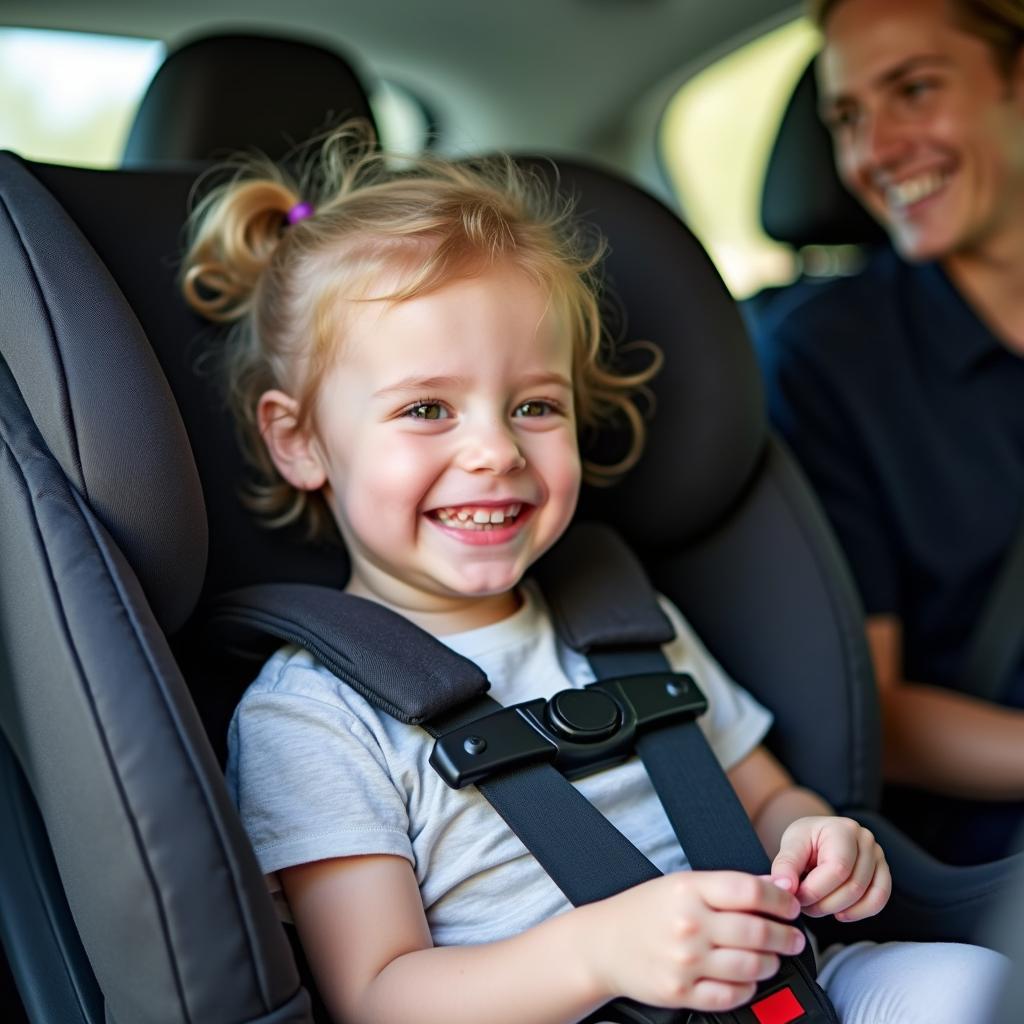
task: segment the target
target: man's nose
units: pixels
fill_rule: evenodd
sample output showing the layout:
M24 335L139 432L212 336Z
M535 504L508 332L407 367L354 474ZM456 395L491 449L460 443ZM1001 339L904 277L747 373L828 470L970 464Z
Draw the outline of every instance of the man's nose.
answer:
M873 176L890 171L898 166L908 152L909 142L906 126L901 124L898 119L883 110L879 110L863 117L855 132L852 142L852 159L856 173L861 177Z

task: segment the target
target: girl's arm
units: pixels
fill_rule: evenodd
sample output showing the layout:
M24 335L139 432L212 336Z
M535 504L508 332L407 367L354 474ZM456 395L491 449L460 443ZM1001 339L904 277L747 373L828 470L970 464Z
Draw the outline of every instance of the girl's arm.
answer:
M330 859L285 869L279 873L311 968L332 1016L349 1024L480 1024L570 1024L619 994L661 1005L724 1010L751 998L756 981L776 972L779 954L797 953L804 941L798 930L777 919L794 918L800 910L795 898L767 881L732 872L682 872L659 878L605 900L560 914L512 938L475 946L433 947L412 868L404 858L383 855Z

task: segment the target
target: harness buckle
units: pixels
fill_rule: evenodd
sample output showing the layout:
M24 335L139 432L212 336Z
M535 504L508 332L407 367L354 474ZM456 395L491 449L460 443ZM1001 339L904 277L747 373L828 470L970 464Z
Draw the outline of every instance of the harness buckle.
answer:
M541 698L506 707L448 731L436 738L429 762L447 784L456 789L482 781L496 773L510 771L531 763L550 762L568 778L579 777L624 761L633 755L637 733L675 721L694 719L707 710L707 701L691 675L666 671L597 681L582 688L561 690L548 700Z

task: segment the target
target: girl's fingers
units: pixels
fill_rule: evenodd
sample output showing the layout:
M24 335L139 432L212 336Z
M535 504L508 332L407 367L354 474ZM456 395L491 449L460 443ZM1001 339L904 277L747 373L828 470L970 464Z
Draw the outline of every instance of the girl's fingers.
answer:
M820 916L824 913L832 913L859 899L870 883L875 864L874 851L878 849L875 839L869 831L850 821L848 827L834 830L827 835L823 834L817 864L803 880L797 894L804 912L813 916ZM845 894L837 900L833 898L845 889ZM819 908L826 905L830 908L820 913ZM848 819L839 819L845 825Z
M769 978L776 974L780 965L779 957L773 954L753 952L749 950L729 948L715 948L709 952L705 958L704 971L708 978L731 983L742 983L755 982Z
M752 983L731 983L710 978L701 978L693 986L687 1001L687 1007L697 1010L720 1011L731 1009L749 1002L756 992L756 985Z
M892 882L891 875L886 859L881 855L873 880L868 890L860 900L835 915L838 921L848 922L860 920L878 913L887 903L892 891Z
M713 946L762 953L793 955L801 951L804 947L806 940L801 930L791 925L752 914L720 912L710 918L708 924L708 938Z
M814 917L853 912L855 908L860 908L850 920L855 920L881 909L888 897L891 885L888 867L881 849L873 841L870 848L861 852L848 880L821 900L804 908L804 914ZM876 909L864 912L869 907L880 900ZM867 899L867 904L860 906Z

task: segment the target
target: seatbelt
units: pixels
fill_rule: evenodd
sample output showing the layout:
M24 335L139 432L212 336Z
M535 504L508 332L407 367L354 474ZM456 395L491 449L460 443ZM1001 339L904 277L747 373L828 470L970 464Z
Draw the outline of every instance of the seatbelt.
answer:
M971 634L960 682L964 691L990 701L998 701L1004 697L1013 670L1019 666L1024 646L1024 513L1003 559L1000 569L982 607L978 622Z
M693 681L670 671L658 646L674 634L633 554L606 527L576 527L543 561L546 592L559 633L568 644L589 654L599 680L589 687L580 727L580 690L566 690L552 698L505 709L483 694L488 684L479 669L398 615L371 602L317 587L287 583L244 588L220 599L210 615L222 641L239 650L252 651L254 635L268 634L307 647L331 670L384 713L426 729L436 740L431 762L451 785L475 784L574 905L602 899L660 874L567 780L590 757L589 768L626 759L634 740L693 866L767 872L770 865L734 792L694 720L706 704ZM813 961L793 960L773 980L761 984L751 1005L721 1014L678 1013L618 1000L594 1014L592 1020L658 1024L687 1020L712 1024L783 1024L789 1021L836 1022L835 1012L813 980ZM595 737L610 708L622 719L608 735ZM443 696L423 692L445 679Z

